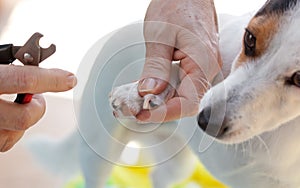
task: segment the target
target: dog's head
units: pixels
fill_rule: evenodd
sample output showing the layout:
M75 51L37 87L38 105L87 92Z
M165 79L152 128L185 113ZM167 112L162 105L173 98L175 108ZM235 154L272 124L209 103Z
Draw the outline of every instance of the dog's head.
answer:
M264 6L260 9L250 21L245 30L242 49L233 64L231 74L223 81L208 91L203 98L200 105L201 109L198 119L199 126L210 135L215 137L220 141L226 143L238 143L249 139L264 132L273 130L300 115L300 33L299 29L300 25L300 0L268 0Z

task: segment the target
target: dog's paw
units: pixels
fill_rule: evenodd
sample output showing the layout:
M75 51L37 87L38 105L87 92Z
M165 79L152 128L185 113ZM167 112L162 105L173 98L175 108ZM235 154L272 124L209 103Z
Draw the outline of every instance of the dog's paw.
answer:
M134 82L134 83L125 84L118 87L114 88L110 94L109 98L110 100L110 104L113 110L113 113L115 117L131 117L136 115L141 111L143 103L143 98L139 95L137 90L138 82Z
M173 63L172 66L170 79L169 84L165 90L161 93L157 95L151 94L146 95L143 97L140 96L138 92L138 81L120 86L113 89L109 97L111 108L112 106L113 114L118 118L125 118L134 117L142 110L151 110L165 104L165 102L172 98L176 95L176 89L179 83L180 83L179 78L179 66L177 63Z
M113 89L110 95L110 103L113 110L113 113L115 117L120 118L133 117L137 115L141 110L150 110L156 108L161 105L167 100L169 99L172 94L172 97L174 93L173 90L175 90L170 87L169 87L162 93L158 95L149 94L142 97L139 94L137 89L138 85L138 82L122 85Z

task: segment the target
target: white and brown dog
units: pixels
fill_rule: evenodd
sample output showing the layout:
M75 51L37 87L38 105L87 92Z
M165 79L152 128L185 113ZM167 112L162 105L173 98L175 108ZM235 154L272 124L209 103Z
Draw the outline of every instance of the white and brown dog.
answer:
M213 87L206 93L201 102L198 124L205 132L220 142L213 144L203 153L196 152L206 167L219 179L230 186L239 188L254 187L264 188L268 187L285 188L300 187L300 123L300 99L298 95L300 91L300 33L298 29L300 22L300 0L269 0L255 15L250 21L245 30L240 53L233 62L231 73L224 81ZM228 51L225 46L232 42L227 36L227 42L220 42L223 57L233 53ZM113 98L120 99L120 90L126 86L122 86L113 94ZM221 41L223 36L221 32Z
M231 73L225 80L211 88L204 96L201 102L198 120L195 116L192 121L184 119L180 121L186 125L178 127L176 121L158 126L133 124L125 126L114 126L108 123L107 127L120 142L137 141L143 146L156 145L160 143L161 147L143 150L145 159L151 158L154 162L143 162L144 165L155 164L151 177L154 188L165 188L187 177L193 172L195 165L194 153L200 158L202 162L213 175L227 185L234 188L293 188L300 187L300 124L300 99L300 46L300 33L297 29L300 25L300 0L268 0L249 22L249 15L227 22L220 30L220 45L224 66L224 75L232 63ZM53 155L58 159L66 159L60 163L52 162L56 166L68 164L76 155L80 156L83 173L85 177L87 188L103 187L113 165L104 157L109 156L110 161L116 161L125 145L115 144L105 137L104 132L98 132L89 128L95 115L88 111L92 102L86 101L86 106L82 112L88 114L82 124L90 136L85 137L86 143L81 144L79 153L69 152L70 148L75 151L75 142L80 143L81 138L77 133L65 141L58 151L69 155L45 152L45 158ZM115 115L119 117L127 116L129 111L138 111L143 108L149 109L161 104L168 95L168 91L158 96L151 95L141 98L137 92L137 82L116 87L111 93L110 102ZM201 148L201 143L204 139L208 144L205 149ZM143 134L143 130L152 130ZM192 134L185 134L191 130ZM220 142L214 142L215 138ZM70 169L75 166L69 165ZM187 142L190 147L185 146ZM72 154L73 157L66 157ZM46 148L43 144L42 149Z
M198 118L199 126L208 134L219 140L222 144L211 148L209 154L202 161L215 176L232 187L277 187L284 188L300 187L300 146L299 142L300 126L300 100L297 95L300 91L300 35L298 28L300 21L300 0L269 0L255 15L250 21L245 30L241 51L233 63L231 73L225 80L208 91L201 101L201 111ZM213 122L222 122L217 125ZM227 146L223 144L235 144ZM217 147L221 150L216 151Z

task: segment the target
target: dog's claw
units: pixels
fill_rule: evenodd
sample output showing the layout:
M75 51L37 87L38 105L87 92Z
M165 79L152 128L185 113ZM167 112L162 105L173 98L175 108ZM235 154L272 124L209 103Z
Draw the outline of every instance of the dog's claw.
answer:
M144 96L143 109L147 110L156 108L156 107L160 106L163 102L163 101L159 96L151 94L146 95Z

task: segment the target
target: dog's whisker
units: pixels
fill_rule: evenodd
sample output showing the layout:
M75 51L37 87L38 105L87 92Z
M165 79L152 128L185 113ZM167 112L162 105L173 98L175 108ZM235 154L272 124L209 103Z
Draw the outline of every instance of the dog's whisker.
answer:
M238 148L238 144L234 144L235 150L235 154L237 157L238 154L238 150L239 152Z
M244 142L240 145L242 145L242 152L245 157L247 154L247 145L246 144L248 143ZM246 146L245 147L245 145L246 145Z
M253 139L249 139L247 142L249 150L249 155L252 155L252 147L251 140Z
M256 135L255 137L259 139L258 140L262 143L262 145L266 150L268 157L271 158L271 155L270 150L268 146L265 141L264 141L260 135Z

